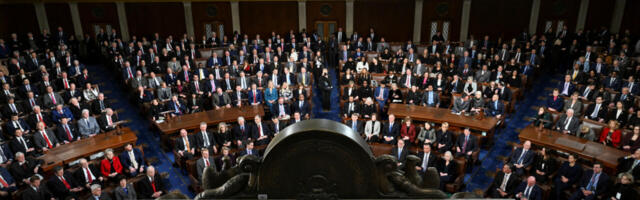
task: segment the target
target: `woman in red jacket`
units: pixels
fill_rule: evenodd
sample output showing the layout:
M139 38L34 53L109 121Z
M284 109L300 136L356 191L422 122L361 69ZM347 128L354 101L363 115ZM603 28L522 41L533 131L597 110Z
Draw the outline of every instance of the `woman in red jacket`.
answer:
M609 122L609 126L604 128L603 129L601 133L600 139L599 141L605 145L613 146L614 147L619 148L619 147L621 140L621 130L618 129L618 124L616 121L612 120L610 121Z
M401 131L400 129L401 134L401 138L406 141L408 140L411 143L407 143L410 144L414 143L415 138L416 134L415 126L412 124L411 119L410 117L406 117L404 120L404 125L401 126Z
M109 177L107 178L112 179L114 178L122 173L122 166L117 156L114 156L113 150L111 149L106 149L105 152L105 157L101 162L100 168L102 173L104 177Z

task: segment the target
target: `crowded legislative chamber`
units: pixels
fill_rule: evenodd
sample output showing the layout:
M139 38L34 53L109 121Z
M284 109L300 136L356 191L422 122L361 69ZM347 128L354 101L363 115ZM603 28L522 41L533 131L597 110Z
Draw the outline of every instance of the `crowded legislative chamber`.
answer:
M186 0L0 0L0 199L32 200L183 199L474 199L484 198L534 200L637 199L640 191L640 83L635 83L640 74L640 0Z

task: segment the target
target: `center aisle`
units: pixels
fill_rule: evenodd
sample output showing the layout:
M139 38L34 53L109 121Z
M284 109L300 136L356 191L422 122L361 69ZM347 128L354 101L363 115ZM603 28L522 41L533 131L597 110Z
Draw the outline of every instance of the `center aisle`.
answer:
M336 71L332 68L329 68L329 77L333 86L331 93L331 109L328 111L323 111L321 101L321 92L317 85L317 81L315 81L312 90L313 94L312 101L313 105L312 112L312 118L319 118L333 120L338 122L342 122L340 115L340 101L339 90L340 86L338 83Z
M481 166L475 166L472 172L465 177L464 182L466 186L465 192L473 192L480 195L489 187L493 180L496 170L501 169L504 164L504 159L510 155L514 144L519 144L518 135L521 129L525 127L531 123L528 119L535 116L537 112L537 107L546 105L546 97L551 93L552 89L562 77L559 74L552 77L545 77L544 75L539 77L537 81L532 84L533 87L528 91L525 91L523 99L517 103L512 114L505 120L506 127L499 130L494 135L494 144L488 151L482 150L480 154Z
M165 152L161 149L158 134L149 130L151 124L144 116L140 114L138 106L131 103L129 95L123 88L123 84L120 84L115 77L120 76L107 69L102 65L86 65L93 78L94 76L94 82L98 83L100 87L100 91L104 93L108 100L111 101L114 109L122 120L131 120L126 126L131 128L136 134L138 138L137 144L143 146L144 153L144 157L151 162L150 164L156 168L156 172L162 173L167 173L168 177L163 177L169 180L167 185L168 191L178 190L191 198L195 196L188 188L190 181L186 172L180 169L173 167L174 160L174 156L172 152Z

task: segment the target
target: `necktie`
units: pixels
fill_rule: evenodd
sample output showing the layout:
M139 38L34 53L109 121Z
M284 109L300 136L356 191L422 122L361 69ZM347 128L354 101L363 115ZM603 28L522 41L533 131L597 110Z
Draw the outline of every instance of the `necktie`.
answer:
M423 161L421 166L422 170L422 171L426 171L426 169L428 165L429 154L427 153L425 153L424 156Z
M256 90L252 91L253 97L253 103L255 104L257 100L256 97L256 91L254 91Z
M187 138L183 138L184 144L185 142L186 151L189 152L191 148L190 149L190 145L189 142Z
M466 153L466 147L468 140L469 137L467 136L465 136L465 138L462 148L462 153Z
M87 177L88 183L92 183L93 182L93 178L91 173L88 168L85 168L84 170Z
M63 183L67 189L71 189L71 187L69 183L67 182L63 176L58 177L60 178L60 179Z
M532 189L532 187L528 186L527 187L525 190L524 196L527 198L528 198Z
M591 115L591 118L597 118L597 116L600 106L600 104L596 104L594 109Z
M73 138L70 131L68 127L69 126L65 124L63 127L67 135L68 139L68 141L72 141L73 139L71 138Z
M56 101L53 93L51 93L50 96L52 101L54 105L57 105L57 102Z
M155 184L155 182L156 181L152 180L151 181L152 188L154 193L157 192Z
M524 155L526 154L527 150L523 150L523 151L517 161L518 164L522 164L523 158L524 160Z
M130 159L131 162L133 167L137 169L138 168L138 164L135 158L135 154L134 154L133 150L132 150L128 152Z
M506 185L508 181L508 179L510 175L511 174L505 174L501 184L500 189L504 191L506 190Z
M210 165L208 159L203 158L205 162L205 166L208 167Z
M598 183L596 183L598 179L600 174L594 174L591 179L589 183L586 188L586 189L591 191L592 189L596 189L595 188L597 184Z
M53 148L53 146L48 137L46 133L47 132L41 131L41 133L46 142L49 149Z
M9 186L7 182L6 182L2 176L0 176L0 183L2 186L2 188L8 188Z
M567 130L568 130L570 123L571 119L569 116L565 122L565 126L564 129Z
M262 137L263 135L262 129L260 124L259 123L258 128L259 136Z
M68 89L69 87L67 79L63 79L65 89Z
M14 104L10 104L10 106L12 110L12 112L17 114L18 112Z

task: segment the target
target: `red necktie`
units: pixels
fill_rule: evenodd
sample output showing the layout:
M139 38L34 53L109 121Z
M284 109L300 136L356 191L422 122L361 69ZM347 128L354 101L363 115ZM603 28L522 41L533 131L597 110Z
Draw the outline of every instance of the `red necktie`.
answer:
M186 83L187 82L189 82L188 72L186 71L184 73Z
M208 167L210 165L208 160L207 159L203 159L205 160L206 167Z
M53 94L50 94L50 96L54 105L56 105L57 104Z
M3 187L4 188L8 188L9 186L7 182L5 181L3 177L0 177L0 183Z
M256 99L256 91L253 91L253 103L255 104L257 100Z
M155 181L151 181L151 183L153 190L154 193L157 192L155 184Z
M259 125L258 128L259 134L261 138L263 135L262 128L261 130L261 125Z
M67 189L71 189L71 187L67 181L65 180L63 176L60 176L60 178L63 183Z
M92 183L93 181L92 176L90 172L86 167L85 170L84 168L88 181L88 183Z
M65 89L68 89L69 87L67 79L63 79Z
M70 132L66 124L65 126L63 126L64 129L67 135L69 140L67 140L71 142L73 140L71 136Z
M37 114L39 122L42 122L45 126L46 128L46 126L45 122L44 122L41 114Z
M47 132L41 132L47 144L49 149L53 148L53 146L50 141L46 133Z

